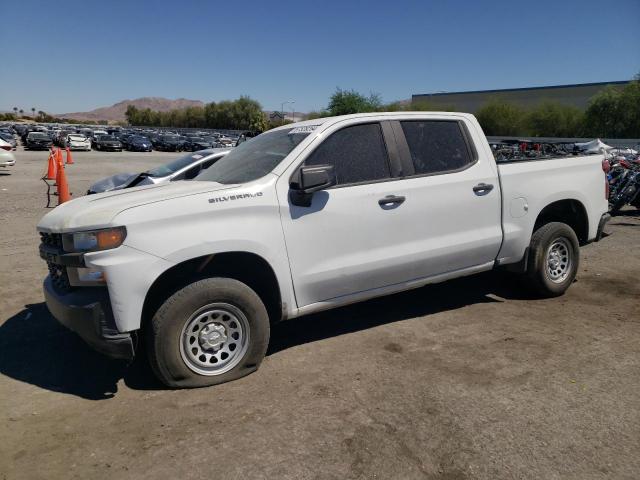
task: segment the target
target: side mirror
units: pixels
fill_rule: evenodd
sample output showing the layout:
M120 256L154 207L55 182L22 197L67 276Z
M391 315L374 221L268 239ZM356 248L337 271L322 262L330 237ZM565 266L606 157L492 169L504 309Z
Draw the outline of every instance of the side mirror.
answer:
M319 165L317 166L304 166L299 169L290 183L290 200L294 205L308 207L310 206L313 193L330 187L336 184L336 179L333 165Z

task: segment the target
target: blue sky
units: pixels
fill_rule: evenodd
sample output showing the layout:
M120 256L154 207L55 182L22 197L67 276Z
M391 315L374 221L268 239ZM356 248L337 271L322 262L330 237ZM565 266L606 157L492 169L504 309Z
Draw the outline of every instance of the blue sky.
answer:
M90 110L126 99L149 96L217 101L247 95L261 102L265 109L279 109L282 101L295 99L298 112L322 108L336 87L380 94L385 101L409 98L412 93L490 89L631 79L640 69L640 0L583 1L428 1L249 1L119 1L19 1L4 3L0 38L3 48L0 72L0 110L32 107L54 113Z

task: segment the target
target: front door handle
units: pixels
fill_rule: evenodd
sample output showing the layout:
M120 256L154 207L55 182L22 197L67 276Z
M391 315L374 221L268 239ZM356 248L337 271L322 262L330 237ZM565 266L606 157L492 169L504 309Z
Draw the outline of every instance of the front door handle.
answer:
M492 184L489 184L481 183L473 187L473 190L476 195L484 195L489 193L494 187Z
M382 206L390 206L395 204L396 205L402 204L406 199L404 196L389 195L379 200L378 201L379 205Z

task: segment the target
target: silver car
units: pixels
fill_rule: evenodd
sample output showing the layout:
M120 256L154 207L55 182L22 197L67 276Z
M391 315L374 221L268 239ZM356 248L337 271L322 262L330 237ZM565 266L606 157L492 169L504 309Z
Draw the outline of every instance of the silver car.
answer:
M181 180L190 180L196 177L201 171L206 169L229 152L229 149L215 148L217 149L208 149L190 153L171 162L141 173L123 173L114 175L100 180L91 185L87 193L90 194L100 193L143 185L158 184L167 182Z

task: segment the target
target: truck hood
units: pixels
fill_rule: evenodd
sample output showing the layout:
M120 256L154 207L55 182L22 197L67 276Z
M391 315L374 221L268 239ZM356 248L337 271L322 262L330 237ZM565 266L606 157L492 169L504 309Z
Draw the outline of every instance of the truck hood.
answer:
M125 210L152 203L169 201L176 198L233 188L238 185L223 185L215 182L193 181L180 181L154 185L150 185L80 197L60 205L44 216L37 225L37 229L44 232L61 233L69 231L102 228L109 226L116 215Z

